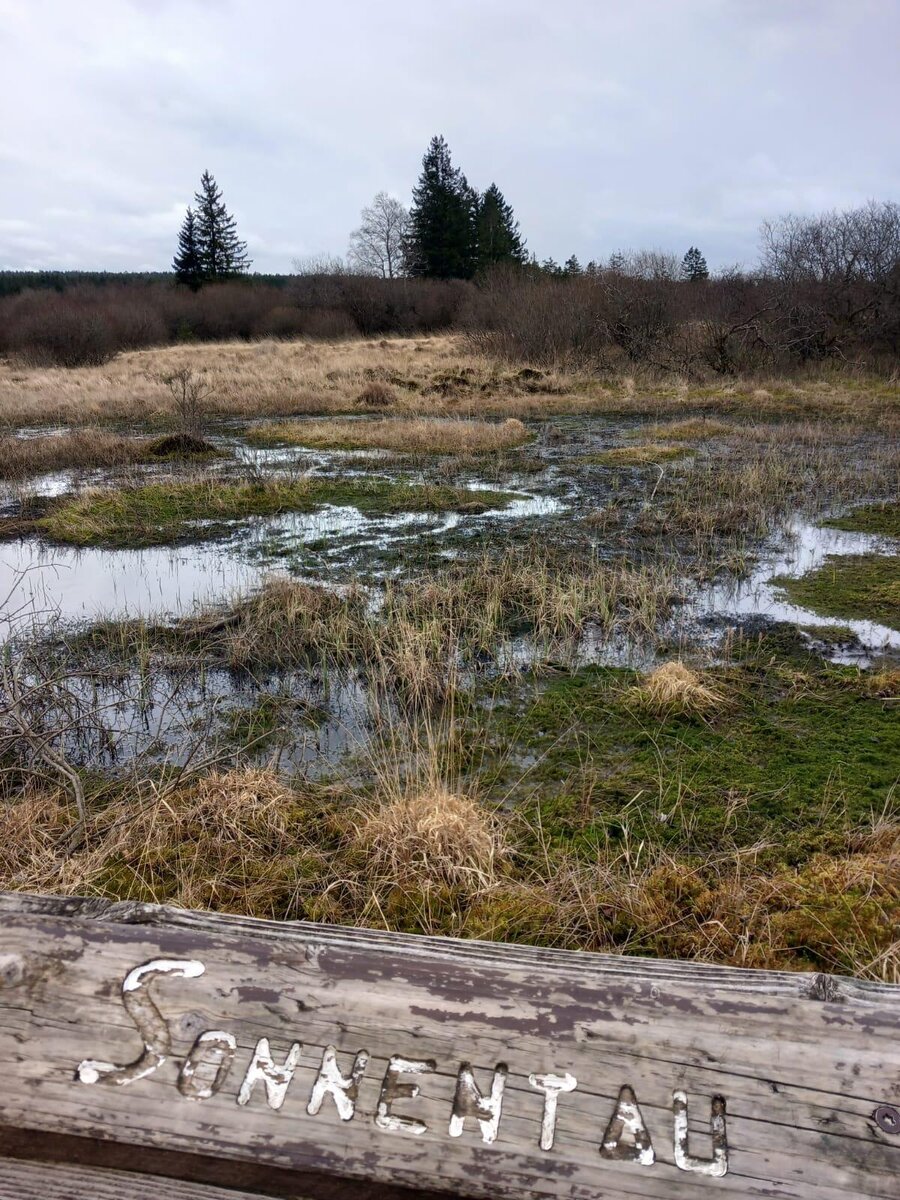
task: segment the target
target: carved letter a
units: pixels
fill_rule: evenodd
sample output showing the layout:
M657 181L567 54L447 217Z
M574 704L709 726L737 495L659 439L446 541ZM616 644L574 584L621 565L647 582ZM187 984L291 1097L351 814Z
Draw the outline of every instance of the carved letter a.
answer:
M615 1110L606 1129L600 1151L603 1157L617 1161L633 1162L651 1167L655 1161L655 1154L649 1133L643 1119L633 1090L627 1085L621 1088Z

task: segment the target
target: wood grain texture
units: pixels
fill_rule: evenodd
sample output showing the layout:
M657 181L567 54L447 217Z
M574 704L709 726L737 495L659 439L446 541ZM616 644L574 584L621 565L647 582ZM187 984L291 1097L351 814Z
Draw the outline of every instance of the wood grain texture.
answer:
M245 1170L251 1164L292 1179L312 1197L397 1195L397 1189L475 1197L686 1200L705 1195L807 1200L900 1199L900 1134L890 1115L900 1108L900 988L830 977L763 972L201 914L141 905L0 894L0 1124L47 1138L73 1137L133 1148L136 1168L143 1154L180 1154ZM336 1052L325 1081L343 1076L345 1087L324 1088L318 1112L309 1111L328 1047ZM716 1176L712 1118L721 1111L728 1173ZM248 1069L263 1038L276 1068L265 1077ZM555 1079L557 1110L548 1148L548 1101ZM336 1101L349 1092L353 1118L342 1121Z
M0 1200L259 1200L260 1193L249 1193L119 1171L111 1171L60 1163L37 1163L19 1159L0 1159Z

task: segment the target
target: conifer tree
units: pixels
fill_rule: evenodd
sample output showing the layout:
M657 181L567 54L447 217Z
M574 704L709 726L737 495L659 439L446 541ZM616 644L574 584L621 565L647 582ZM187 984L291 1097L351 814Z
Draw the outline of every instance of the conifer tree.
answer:
M520 235L518 223L515 218L512 207L508 204L496 183L492 183L480 199L478 205L476 224L479 270L498 263L511 263L524 264L527 260L524 238Z
M691 282L698 282L708 279L709 272L705 258L697 247L691 246L684 256L681 267L682 275Z
M471 278L477 268L477 242L476 238L477 196L460 170L452 165L449 147L442 136L435 136L424 156L421 176L413 192L413 204L410 211L405 253L407 268L411 275L435 278Z
M173 262L173 266L178 282L187 285L195 292L200 288L204 280L203 265L198 240L196 219L193 210L189 205L179 234L177 251Z
M247 255L246 243L238 239L235 219L228 213L215 180L208 171L204 171L201 180L201 189L195 194L196 210L196 238L202 264L204 281L218 281L235 277L249 269L251 262Z
M577 256L573 254L565 262L563 270L567 276L579 276L584 273Z

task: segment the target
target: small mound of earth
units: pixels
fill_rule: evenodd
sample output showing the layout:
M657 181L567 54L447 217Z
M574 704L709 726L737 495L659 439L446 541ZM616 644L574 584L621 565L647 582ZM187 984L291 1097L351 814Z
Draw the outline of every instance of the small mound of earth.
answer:
M149 448L151 454L158 458L211 454L215 452L213 445L204 439L187 433L178 433L161 437L152 443Z

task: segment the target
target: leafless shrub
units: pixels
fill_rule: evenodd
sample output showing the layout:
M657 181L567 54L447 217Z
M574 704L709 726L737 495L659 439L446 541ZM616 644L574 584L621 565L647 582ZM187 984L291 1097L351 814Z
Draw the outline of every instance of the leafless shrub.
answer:
M182 433L195 438L201 438L207 413L214 390L208 379L202 374L196 373L191 367L182 367L161 377L161 381L167 386L172 396L175 413L179 428Z

